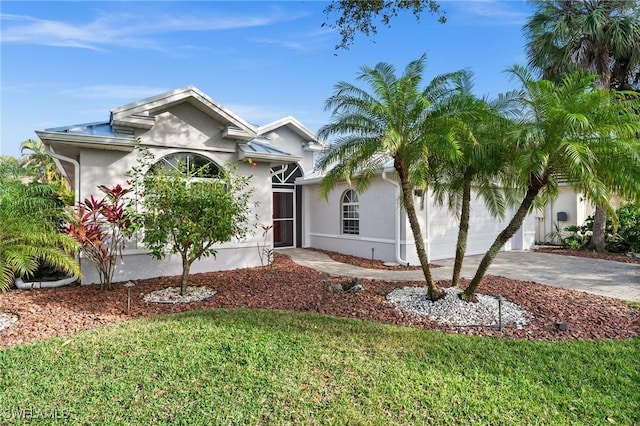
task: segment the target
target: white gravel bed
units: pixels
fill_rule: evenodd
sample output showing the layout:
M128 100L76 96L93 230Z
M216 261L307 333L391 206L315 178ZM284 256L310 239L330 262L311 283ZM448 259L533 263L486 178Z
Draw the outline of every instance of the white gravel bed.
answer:
M199 287L187 286L185 290L184 295L180 295L180 287L169 287L151 292L143 296L145 301L151 303L180 304L189 303L208 299L215 295L216 291L206 287Z
M18 317L12 314L3 312L0 312L0 331L1 331L10 327L18 320Z
M442 324L456 326L497 326L499 321L498 316L498 301L496 297L476 293L478 303L471 303L463 301L457 296L463 291L457 288L445 288L445 297L434 302L427 299L427 287L403 287L390 292L387 296L387 300L403 313L428 317ZM521 328L534 318L530 313L516 304L503 299L501 309L503 326L507 325Z

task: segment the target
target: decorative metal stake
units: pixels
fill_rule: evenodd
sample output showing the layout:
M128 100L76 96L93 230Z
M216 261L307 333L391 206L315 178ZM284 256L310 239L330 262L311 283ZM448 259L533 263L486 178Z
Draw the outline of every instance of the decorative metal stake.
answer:
M498 296L498 309L499 323L498 325L499 331L503 331L502 316L502 301L505 299L501 296Z
M131 288L135 286L135 285L132 281L129 281L123 285L127 288L127 303L126 314L129 315L130 315L131 298Z
M326 305L327 297L327 287L328 279L327 277L323 277L321 278L322 288L322 306L324 306Z

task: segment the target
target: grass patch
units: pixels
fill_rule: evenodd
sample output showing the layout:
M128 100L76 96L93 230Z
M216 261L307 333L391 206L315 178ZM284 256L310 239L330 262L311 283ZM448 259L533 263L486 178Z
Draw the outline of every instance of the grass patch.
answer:
M640 340L553 343L477 338L310 314L239 309L198 311L136 320L92 331L0 351L0 424L373 424L493 424L607 424L609 418L617 424L640 424Z
M640 302L630 301L626 301L627 304L632 307L638 309L640 309Z

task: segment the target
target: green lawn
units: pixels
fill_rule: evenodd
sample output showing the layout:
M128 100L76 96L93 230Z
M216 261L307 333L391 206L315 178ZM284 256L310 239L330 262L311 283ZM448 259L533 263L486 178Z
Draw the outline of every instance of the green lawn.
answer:
M0 424L363 424L442 424L547 424L640 424L640 340L556 343L503 340L456 335L311 314L252 310L211 310L141 319L67 337L0 351Z

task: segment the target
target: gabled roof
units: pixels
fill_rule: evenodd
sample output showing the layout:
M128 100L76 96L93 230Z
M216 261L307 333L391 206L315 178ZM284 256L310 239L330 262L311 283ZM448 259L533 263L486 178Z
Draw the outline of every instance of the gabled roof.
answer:
M227 127L223 137L244 140L254 139L257 135L255 127L230 111L193 86L187 86L182 88L174 90L115 108L111 110L111 125L117 127L130 127L146 129L150 129L155 121L155 115L175 105L188 103Z
M263 136L279 128L286 126L302 138L305 150L316 151L321 151L326 148L327 144L322 141L319 141L317 136L296 119L292 116L288 116L263 126L257 128L258 135Z

